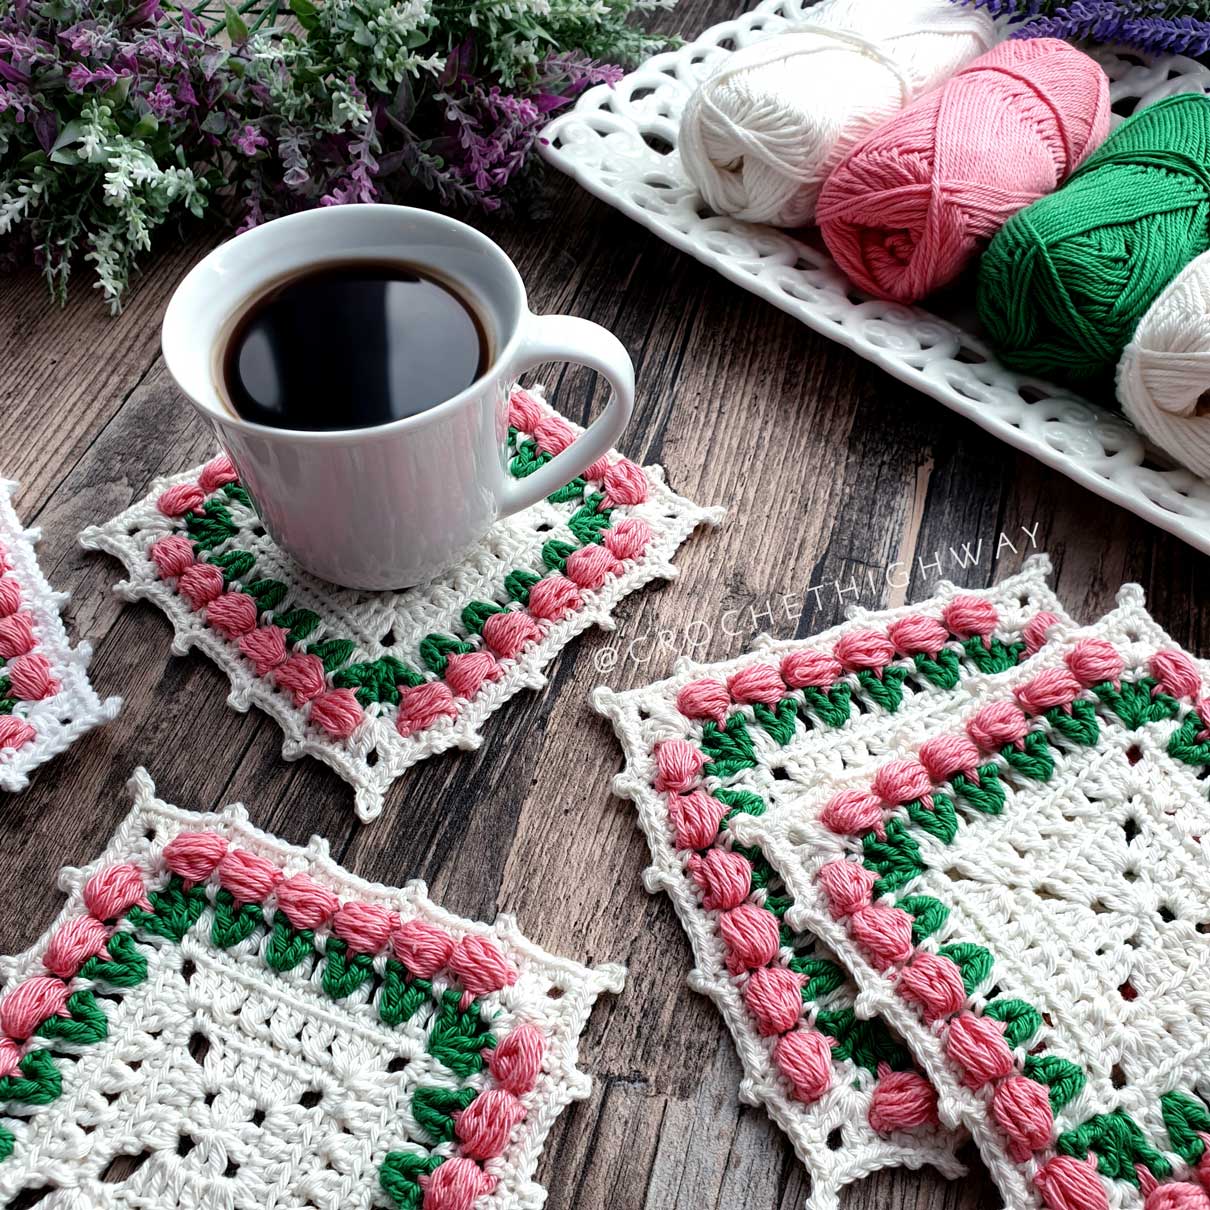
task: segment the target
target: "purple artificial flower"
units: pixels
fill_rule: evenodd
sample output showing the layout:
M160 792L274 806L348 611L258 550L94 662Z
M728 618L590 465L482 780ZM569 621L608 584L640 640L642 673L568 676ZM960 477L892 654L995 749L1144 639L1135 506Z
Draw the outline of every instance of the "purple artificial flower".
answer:
M52 44L40 38L13 31L0 31L0 55L5 55L17 62L32 64L39 62L52 63L56 60L55 49Z
M286 171L282 179L282 183L289 191L302 191L310 182L311 178L306 154L303 147L303 135L296 133L282 136L278 141L277 152Z
M132 65L140 61L146 64L164 67L172 67L181 62L181 56L178 50L166 40L158 36L153 36L141 41L137 53L133 51L125 52L123 58Z
M60 32L59 38L71 52L81 56L99 53L105 40L103 35L94 27L82 23Z
M539 86L543 93L548 95L556 91L561 98L576 97L587 88L599 84L615 85L623 76L625 71L618 65L598 62L579 52L552 53L538 66Z
M268 146L268 140L257 128L250 124L245 124L240 132L234 136L233 142L239 151L247 157L253 157L263 148Z
M450 12L415 29L416 64L381 91L370 81L381 78L378 48L344 38L325 17L274 29L268 7L257 5L250 36L233 47L215 20L216 0L195 10L175 0L52 0L0 0L0 180L6 190L27 186L32 164L48 176L46 189L29 190L13 229L0 238L0 254L37 259L56 298L63 298L70 266L81 249L108 247L101 283L107 300L116 306L145 244L145 233L201 208L224 221L230 216L225 200L235 200L241 229L304 207L385 200L411 201L421 192L448 206L492 211L531 194L523 179L543 123L592 85L615 83L622 71L596 56L634 58L656 42L624 23L636 0L609 0L599 15L573 21L557 14L546 25L548 56L532 66L519 61L516 48L531 36L526 24L507 15L489 27L471 22L474 5L434 5ZM156 121L141 147L160 169L184 167L192 171L195 189L138 191L128 199L134 217L117 213L92 167L84 171L71 154L46 158L88 100L103 93L117 130L138 138Z
M99 91L104 91L114 85L120 79L118 74L112 67L104 66L94 70L81 63L77 63L70 70L68 74L68 85L75 92L82 93L91 86L99 86Z
M450 172L458 179L471 184L483 196L501 191L527 159L543 117L543 112L536 100L504 93L496 84L487 88L465 77L458 82L465 95L455 95L449 91L436 94L434 99L441 102L455 143L448 157Z
M11 112L18 123L24 123L29 115L36 110L36 105L27 87L19 84L6 85L0 84L0 114Z
M151 91L145 95L145 99L149 112L159 120L166 120L177 112L177 101L169 87L162 81L157 81Z
M263 181L260 174L256 173L249 182L241 200L243 209L243 217L237 229L237 235L256 226L265 220L263 205Z

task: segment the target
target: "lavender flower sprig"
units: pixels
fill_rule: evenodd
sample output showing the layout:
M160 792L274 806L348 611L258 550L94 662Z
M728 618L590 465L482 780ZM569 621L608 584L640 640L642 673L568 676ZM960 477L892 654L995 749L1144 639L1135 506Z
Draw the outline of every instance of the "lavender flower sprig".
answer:
M996 16L1008 16L1016 37L1051 37L1124 46L1150 53L1181 54L1196 57L1210 52L1210 0L955 0L959 3L974 3Z
M284 0L248 0L216 11L204 0L190 8L175 0L12 0L0 9L0 259L10 263L33 258L56 296L63 299L72 268L80 259L91 265L97 287L116 310L136 264L161 230L189 216L215 216L246 227L301 207L373 200L417 201L494 211L522 194L538 132L550 113L591 85L616 81L619 67L664 43L627 23L632 14L673 0L289 0L293 29L274 24Z

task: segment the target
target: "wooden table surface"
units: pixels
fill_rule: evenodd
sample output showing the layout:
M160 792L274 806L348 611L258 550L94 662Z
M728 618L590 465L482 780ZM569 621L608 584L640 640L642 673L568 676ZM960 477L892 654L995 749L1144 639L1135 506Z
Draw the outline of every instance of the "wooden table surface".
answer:
M523 692L487 723L484 747L430 759L398 781L377 824L357 824L349 787L316 760L282 761L279 729L267 716L227 708L227 680L204 656L171 657L169 623L151 604L124 605L111 591L119 565L77 547L77 532L138 500L155 476L202 462L214 440L170 382L158 350L158 325L169 291L209 244L160 247L117 319L108 317L82 271L65 311L53 306L32 270L0 281L0 473L22 481L16 503L25 523L42 526L41 564L55 587L70 590L69 625L96 648L91 675L99 693L124 697L122 715L43 768L22 795L0 795L0 949L13 953L37 938L59 907L53 871L92 859L129 806L124 785L135 765L146 765L165 799L199 810L243 800L255 823L299 843L320 832L349 869L392 884L420 876L452 911L487 920L506 909L538 943L579 959L627 963L627 989L595 1011L581 1052L595 1091L558 1120L539 1168L553 1210L801 1207L808 1183L790 1148L762 1111L738 1107L739 1064L719 1015L684 985L691 956L668 902L641 889L647 852L628 805L609 792L621 759L609 725L590 710L586 695L602 679L621 689L663 676L690 640L699 658L736 655L757 632L804 636L839 621L855 581L867 607L929 596L940 574L979 587L1014 571L1033 548L1050 551L1057 589L1075 616L1089 621L1110 605L1121 581L1141 581L1157 620L1195 653L1210 654L1210 617L1200 608L1210 585L1210 560L1013 450L680 254L553 173L547 221L489 220L481 224L518 262L536 311L564 311L594 319L618 333L636 361L640 402L621 448L635 460L663 463L676 490L731 511L723 529L695 534L680 553L680 578L639 592L618 609L619 632L586 634L555 660L544 692ZM991 1208L1000 1202L975 1159L971 1179L948 1185L931 1173L884 1172L847 1192L844 1207ZM744 10L735 0L683 0L662 26L691 32ZM595 408L592 381L580 373L551 378L555 403L580 422ZM887 567L911 565L910 586L889 588ZM791 619L775 603L798 592L806 605Z

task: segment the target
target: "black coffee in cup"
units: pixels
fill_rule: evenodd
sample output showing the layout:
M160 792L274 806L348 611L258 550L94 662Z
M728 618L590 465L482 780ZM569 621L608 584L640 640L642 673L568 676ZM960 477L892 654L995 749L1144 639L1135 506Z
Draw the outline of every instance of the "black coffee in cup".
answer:
M484 373L491 360L487 335L474 306L451 284L412 263L372 260L355 260L314 265L278 281L247 304L234 323L221 350L221 385L224 398L237 415L251 422L288 430L337 430L375 427L425 411L463 391Z

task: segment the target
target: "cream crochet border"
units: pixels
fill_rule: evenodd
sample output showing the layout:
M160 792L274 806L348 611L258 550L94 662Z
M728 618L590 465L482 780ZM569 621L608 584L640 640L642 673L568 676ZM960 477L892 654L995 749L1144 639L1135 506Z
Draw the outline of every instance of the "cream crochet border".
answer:
M60 612L70 596L51 587L40 568L34 548L42 535L40 528L23 528L11 501L18 485L15 481L0 478L0 541L21 589L20 609L33 617L38 652L46 657L61 688L58 693L36 702L22 703L19 715L37 731L36 738L19 748L0 750L0 790L19 791L28 785L30 772L64 750L92 728L115 718L121 707L121 697L99 698L86 674L92 654L91 644L83 640L72 648Z
M972 593L943 580L930 600L883 611L850 608L846 622L807 640L775 640L762 635L750 653L711 666L681 659L672 678L620 694L601 686L592 694L593 706L613 723L625 758L625 770L614 778L614 793L633 801L653 859L643 876L647 891L667 893L690 941L695 964L688 976L689 987L715 1002L735 1042L745 1074L738 1091L741 1103L763 1107L790 1139L811 1180L807 1210L837 1210L841 1188L884 1168L932 1166L950 1180L966 1172L954 1154L964 1135L941 1130L920 1130L884 1139L867 1124L872 1081L849 1062L842 1069L853 1078L838 1079L817 1102L807 1106L794 1099L771 1061L769 1044L755 1030L735 980L725 974L725 948L672 841L663 792L655 791L654 743L680 733L669 721L677 714L676 697L683 685L704 675L722 679L772 653L830 647L842 633L884 624L908 614L934 611L955 595ZM906 703L896 715L869 714L836 732L812 732L812 740L822 750L862 731L889 726L897 733L910 734L945 718L979 681L1003 679L1004 675L972 677L953 691L924 695ZM1060 632L1074 625L1046 583L1052 565L1044 554L1029 558L1022 572L974 595L985 597L1004 610L1024 617L1043 609L1057 615ZM845 1144L841 1150L831 1150L827 1137L837 1126L844 1126Z

